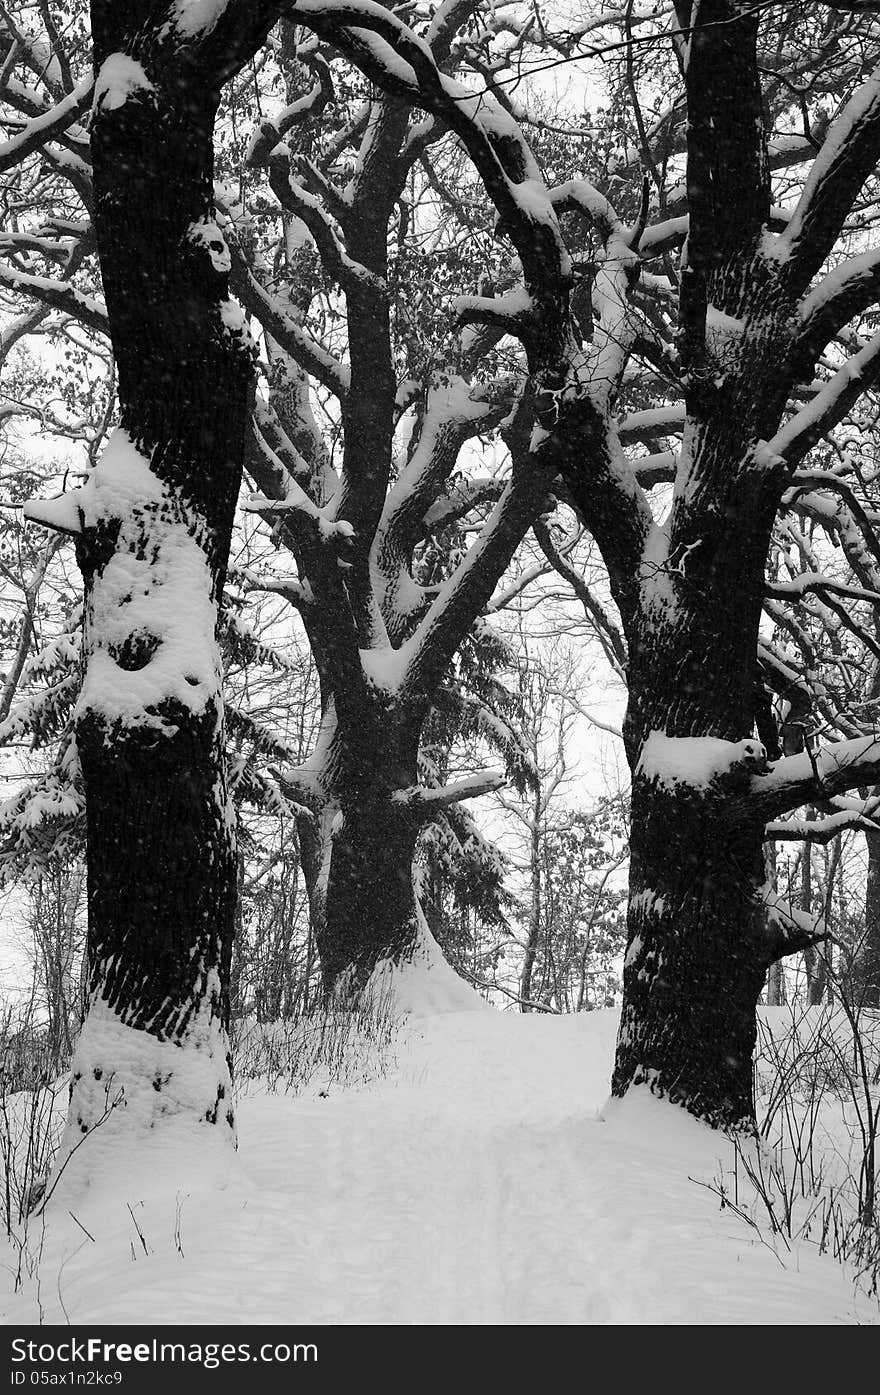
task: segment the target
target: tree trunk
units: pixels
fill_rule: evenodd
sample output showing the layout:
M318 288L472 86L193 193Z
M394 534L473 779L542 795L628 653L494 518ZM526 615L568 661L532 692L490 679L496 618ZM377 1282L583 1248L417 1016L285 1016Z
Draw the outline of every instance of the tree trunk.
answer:
M536 796L533 804L530 837L530 860L531 892L527 942L521 975L520 988L521 1012L532 1012L532 976L540 938L542 895L541 862L540 796Z
M744 339L721 371L708 374L699 350L687 369L687 415L680 470L687 483L678 489L666 521L651 524L640 557L638 594L622 596L629 651L626 745L633 778L630 897L622 1020L613 1083L615 1095L642 1081L716 1128L752 1133L755 1127L752 1075L757 1006L769 966L786 948L790 937L768 915L763 819L737 798L767 766L766 751L755 737L757 653L764 592L764 571L778 505L780 465L755 467L760 445L776 431L785 403L785 387L773 370L789 342L791 309L785 284L769 276L759 248L739 247L726 222L708 256L694 253L682 285L682 319L701 324L701 299L735 317L760 312L760 331ZM734 151L724 149L710 175L698 152L689 152L688 174L697 222L706 210L700 202L713 180L736 174ZM708 69L694 65L688 76L706 85L691 97L712 105ZM754 213L757 229L763 224L763 190ZM757 83L742 102L759 98Z
M236 894L235 838L224 769L222 693L216 627L250 411L252 355L241 318L227 296L228 252L213 217L213 126L220 84L170 27L141 29L111 6L94 5L93 24L97 81L91 136L95 194L94 219L118 378L121 426L76 502L81 516L76 551L85 583L84 679L75 722L87 809L90 1007L73 1063L68 1149L112 1112L149 1128L178 1113L233 1133L228 1036L230 962Z
M767 977L766 994L766 1001L768 1006L784 1006L787 1001L785 978L782 961L778 960L770 966Z
M752 738L755 648L760 604L749 605L749 586L720 548L707 556L707 576L694 564L676 595L672 582L660 581L659 607L645 611L638 633L630 643L629 703L625 733L632 776L630 892L621 1025L612 1088L617 1096L640 1082L718 1128L751 1131L754 1127L752 1058L756 1037L756 1008L774 952L768 921L762 821L731 817L734 797L767 762L763 747ZM736 604L724 599L725 588L741 588Z
M827 973L827 964L823 953L814 946L806 947L803 954L807 985L807 1000L810 1006L820 1005L823 1001L825 993ZM803 844L801 863L800 909L806 914L812 913L813 895L813 886L812 845L808 841Z
M334 830L328 880L324 922L319 927L319 950L325 987L330 992L347 994L362 991L380 962L401 963L411 959L422 929L413 883L412 868L418 826L401 811L395 810L386 794L345 803Z
M725 827L717 793L685 785L674 787L637 775L633 793L628 949L624 969L624 1004L612 1089L621 1096L631 1084L648 1083L654 1092L679 1103L718 1128L751 1129L753 1121L752 1058L756 1037L755 1009L769 964L764 913L759 894L763 880L761 828L742 829L734 839Z
M786 987L782 959L771 964L768 971L766 987L766 1002L768 1006L783 1006L786 1002ZM767 869L767 878L769 887L772 892L777 891L777 866L776 843L772 840L765 844L765 853Z
M309 908L309 950L307 968L307 982L311 967L311 955L314 947L319 945L323 937L326 917L326 888L330 854L332 850L332 821L335 814L334 809L321 808L299 814L296 819L296 823L300 854L300 860Z
M475 1006L475 995L446 962L429 929L416 894L412 863L420 828L431 815L430 793L418 788L417 753L425 706L421 699L401 703L378 696L365 705L357 729L347 719L327 742L320 784L324 787L328 806L338 809L329 826L330 849L324 853L323 912L315 925L325 998L347 1003L367 989L400 1011L419 1010L429 999L436 1009L463 1010Z
M868 855L864 924L856 955L853 973L856 989L856 1001L867 1008L880 1009L880 834L867 831L865 835Z

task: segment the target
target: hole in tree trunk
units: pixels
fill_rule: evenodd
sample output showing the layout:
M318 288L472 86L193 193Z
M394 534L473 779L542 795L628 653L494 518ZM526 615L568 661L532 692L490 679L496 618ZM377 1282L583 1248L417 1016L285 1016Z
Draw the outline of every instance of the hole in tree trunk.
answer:
M136 671L145 667L159 647L160 641L155 635L141 632L130 635L121 645L110 646L108 651L117 665L125 671Z

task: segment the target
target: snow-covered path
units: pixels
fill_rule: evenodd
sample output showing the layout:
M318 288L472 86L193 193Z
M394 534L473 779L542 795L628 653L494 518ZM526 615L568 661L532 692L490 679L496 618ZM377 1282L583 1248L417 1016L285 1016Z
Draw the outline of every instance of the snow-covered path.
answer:
M711 1182L726 1144L676 1109L642 1092L605 1108L616 1021L612 1012L561 1019L486 1011L424 1017L404 1029L388 1074L364 1090L312 1089L297 1097L250 1093L239 1103L240 1161L228 1178L205 1178L205 1190L177 1196L175 1178L147 1166L82 1205L76 1216L96 1236L93 1244L63 1213L50 1224L43 1247L40 1299L46 1321L82 1322L339 1323L845 1323L877 1321L877 1308L854 1294L838 1265L806 1246L781 1260L692 1177ZM4 1322L35 1320L35 1289L3 1299ZM144 1255L128 1203L151 1251Z

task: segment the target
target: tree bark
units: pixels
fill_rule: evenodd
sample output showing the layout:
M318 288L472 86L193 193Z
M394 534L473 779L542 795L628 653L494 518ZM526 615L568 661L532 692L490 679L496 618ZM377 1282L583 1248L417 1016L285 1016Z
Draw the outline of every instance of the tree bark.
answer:
M325 987L331 993L342 992L345 996L363 989L380 962L401 963L411 958L421 932L411 871L418 827L402 813L395 810L386 796L352 802L347 800L334 833L328 881L325 920L319 931L319 950Z
M413 881L413 857L419 829L418 817L405 801L405 792L417 786L417 754L422 715L377 694L358 701L359 718L353 713L340 714L323 764L322 781L330 807L336 811L329 829L330 855L325 854L326 876L323 911L315 928L326 996L348 997L362 991L380 962L399 963L412 957L423 923L418 911Z
M625 732L632 775L630 893L621 1025L612 1088L617 1096L641 1082L718 1128L749 1132L754 1128L752 1058L756 1037L756 1007L774 954L774 937L768 925L763 819L731 818L734 796L766 762L762 745L751 737L754 719L754 658L760 609L753 564L742 565L720 541L710 550L697 552L685 575L654 578L630 635L629 707ZM724 599L727 586L738 591L736 605Z
M612 1090L622 1095L630 1085L643 1083L717 1127L749 1130L753 1122L752 1059L756 1036L755 1008L770 961L760 889L763 881L761 827L746 827L732 836L723 819L723 794L691 786L668 787L637 775L633 795L628 949L624 969L624 1004Z

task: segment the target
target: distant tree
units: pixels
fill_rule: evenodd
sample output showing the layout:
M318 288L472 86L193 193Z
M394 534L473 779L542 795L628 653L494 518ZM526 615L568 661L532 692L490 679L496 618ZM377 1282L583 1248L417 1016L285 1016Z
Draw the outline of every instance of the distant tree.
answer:
M39 1020L45 1020L47 1049L57 1069L63 1070L70 1059L81 1024L87 1000L82 970L84 966L85 870L81 862L64 866L56 862L52 869L27 888L25 901L26 927L31 943L25 947L32 961L34 1006Z
M558 829L549 833L545 846L545 930L542 940L544 948L533 973L537 997L555 1004L560 1011L583 1011L616 1005L620 992L619 967L626 945L626 888L618 876L625 858L620 846L623 830L615 803L607 800L591 812L576 811Z
M521 615L516 639L520 655L518 682L521 732L536 776L523 798L500 792L497 799L514 834L509 858L517 872L517 945L518 1001L523 1012L550 1007L559 1012L591 1008L590 986L599 975L613 980L611 961L624 953L621 904L625 902L625 886L610 879L612 872L622 868L626 855L622 824L612 818L613 802L609 800L594 811L579 811L568 804L577 778L578 760L572 748L587 722L581 700L586 680L576 652L566 636L530 641ZM502 951L505 964L511 960L511 945ZM612 825L618 838L615 848Z

